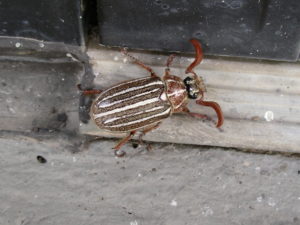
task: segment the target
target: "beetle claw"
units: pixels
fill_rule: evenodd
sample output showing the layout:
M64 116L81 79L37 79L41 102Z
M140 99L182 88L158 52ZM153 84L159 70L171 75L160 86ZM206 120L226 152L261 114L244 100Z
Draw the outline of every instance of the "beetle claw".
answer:
M120 157L124 157L126 154L126 152L121 150L116 150L116 148L114 152L115 156Z

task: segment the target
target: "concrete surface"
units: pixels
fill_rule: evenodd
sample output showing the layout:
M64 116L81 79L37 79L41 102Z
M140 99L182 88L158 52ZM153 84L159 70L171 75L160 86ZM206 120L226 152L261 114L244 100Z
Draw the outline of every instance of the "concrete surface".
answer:
M0 96L0 100L2 103L0 107L0 130L30 131L36 128L53 129L53 130L60 129L74 130L78 129L78 95L76 85L78 82L78 76L82 74L82 68L79 64L74 62L52 63L48 63L16 61L0 61L0 79L1 83Z
M254 154L239 152L232 149L226 149L188 146L168 144L154 144L151 152L144 151L144 147L132 148L131 144L127 144L124 148L128 153L126 158L115 158L111 149L116 141L106 139L91 143L86 150L77 151L82 140L78 137L71 137L63 135L49 134L45 137L29 137L12 134L0 136L0 224L7 225L55 224L76 225L82 224L109 225L193 225L197 224L216 225L285 225L300 224L300 158L275 155ZM43 164L36 160L37 155L43 156L48 162Z
M72 46L61 43L42 42L32 39L18 38L0 37L0 121L0 130L22 131L55 130L62 130L74 132L78 131L79 123L79 92L76 86L84 78L85 84L88 85L94 77L91 73L87 55L77 46Z

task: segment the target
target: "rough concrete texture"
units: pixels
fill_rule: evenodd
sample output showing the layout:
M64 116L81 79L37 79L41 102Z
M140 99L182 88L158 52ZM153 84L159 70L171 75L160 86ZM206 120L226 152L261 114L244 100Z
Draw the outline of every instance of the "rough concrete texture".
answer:
M59 129L74 130L78 129L78 92L76 88L79 79L78 77L82 75L83 71L82 65L76 62L66 60L60 63L30 62L5 60L0 62L0 100L2 103L0 107L0 130L30 131L36 128L52 129L55 130Z
M133 149L130 143L124 147L128 154L125 158L115 158L111 150L116 141L104 139L93 143L84 151L76 152L76 146L70 143L65 136L57 136L43 141L30 137L9 135L0 137L0 224L20 224L24 225L39 224L93 224L114 225L118 224L137 225L181 225L185 224L232 225L238 224L251 225L255 224L266 225L285 225L300 224L300 158L277 155L249 154L229 149L210 148L165 144L154 144L151 152L143 151L144 147ZM42 156L48 161L40 164L37 159L38 154ZM75 138L79 143L80 139Z

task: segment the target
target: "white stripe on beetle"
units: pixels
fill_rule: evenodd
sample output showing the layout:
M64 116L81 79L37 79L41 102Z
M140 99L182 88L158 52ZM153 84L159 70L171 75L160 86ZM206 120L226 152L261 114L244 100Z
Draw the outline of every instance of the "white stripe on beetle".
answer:
M138 107L146 105L152 103L156 102L161 101L159 98L155 97L155 98L148 99L144 101L135 103L135 104L130 105L123 107L117 108L113 110L97 114L94 115L94 119L96 119L100 117L116 113L128 110L129 109L138 108Z
M121 116L122 117L111 118L105 121L104 124L106 124L114 121L119 119L123 119L129 117L136 116L141 114L150 112L164 108L166 106L157 106L159 107L155 107L151 109L146 110L142 112L140 112L133 114Z
M129 84L135 82L145 80L150 78L148 77L144 77L142 78L136 79L123 82L119 84L113 86L113 88L119 87L125 84Z
M174 93L168 94L168 97L174 96L175 94L175 97L180 95L186 91L187 90L180 89L177 91L172 92Z
M157 117L171 113L170 112L171 108L168 108L167 110L161 113L153 115L148 117L133 121L127 122L129 123L119 124L111 126L109 127L120 127L129 125L145 121L149 119Z
M146 87L158 84L163 85L165 84L161 81L156 81L140 86L138 86L126 89L122 91L115 93L112 95L106 97L101 100L103 101L109 99L113 97L127 93L131 91L133 91L141 89L145 87ZM99 104L98 102L98 106L99 108ZM113 88L115 88L114 86Z
M138 97L149 94L150 93L152 93L157 91L161 88L156 88L156 89L146 92L140 93L142 94L135 95L125 99L123 99L109 103L106 102L108 101L103 101L103 99L100 103L99 101L98 107L101 108L106 108L116 104L124 102L135 98Z

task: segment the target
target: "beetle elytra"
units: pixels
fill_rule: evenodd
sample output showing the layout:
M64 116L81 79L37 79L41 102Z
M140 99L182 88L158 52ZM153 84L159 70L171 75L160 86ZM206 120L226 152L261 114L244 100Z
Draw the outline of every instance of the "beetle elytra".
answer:
M213 108L216 113L218 118L217 127L221 127L224 120L223 114L221 108L218 103L204 100L205 85L202 79L192 70L202 61L203 55L201 45L196 39L189 40L194 46L196 54L195 59L188 67L185 72L188 76L183 80L177 76L170 74L170 66L175 55L172 55L168 58L164 76L161 78L150 68L137 59L130 55L124 50L121 51L133 60L133 62L140 66L149 72L150 76L122 82L105 90L84 90L82 94L87 95L98 94L91 107L91 116L99 128L114 132L125 132L129 134L124 138L114 147L116 156L122 156L126 153L119 151L122 146L134 136L137 131L141 131L140 138L140 142L143 135L158 127L162 120L170 116L174 113L185 113L197 118L209 118L205 115L192 112L187 108L188 99L192 99L196 100L196 104Z

